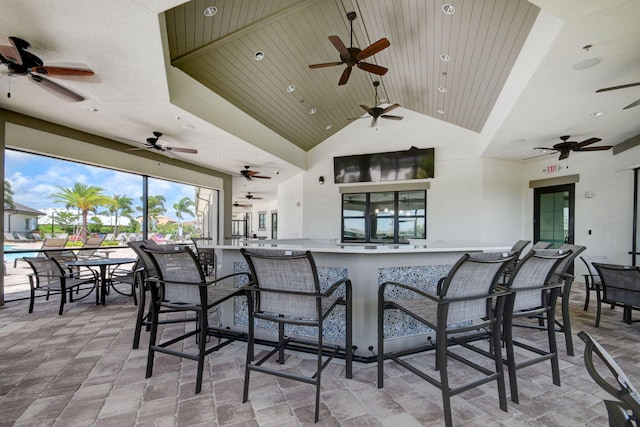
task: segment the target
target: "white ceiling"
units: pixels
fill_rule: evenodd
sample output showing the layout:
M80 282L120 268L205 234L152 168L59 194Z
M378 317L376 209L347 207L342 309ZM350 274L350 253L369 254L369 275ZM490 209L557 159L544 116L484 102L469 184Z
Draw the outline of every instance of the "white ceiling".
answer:
M184 2L177 0L116 0L102 1L60 0L45 2L38 0L0 0L0 34L20 37L32 43L31 51L49 65L66 62L85 63L97 73L93 78L55 79L59 83L85 96L86 100L78 103L68 102L21 77L0 76L0 107L123 142L130 140L143 142L155 130L161 131L172 145L199 149L199 155L177 154L182 160L237 175L244 165L249 165L273 179L248 181L238 177L234 183L234 196L241 197L249 191L268 200L275 197L275 185L304 170L304 151L269 126L252 119L245 113L170 65L170 55L163 12ZM640 81L640 2L607 0L534 0L542 10L511 73L504 83L505 87L479 132L479 138L486 146L484 156L518 160L537 155L533 147L554 145L561 135L569 134L579 141L592 137L602 138L602 144L614 145L640 134L640 107L623 110L625 106L640 98L640 86L596 94L595 89ZM388 54L398 43L399 29L404 29L402 40L410 40L412 33L429 24L416 20L409 23L398 15L386 15L384 23L390 28ZM412 79L391 72L384 82L392 102L413 105L405 93L416 93L423 89L411 87ZM329 62L332 48L326 36L337 32L344 41L348 41L348 23L342 22L339 29L333 28L318 36L322 41L315 62ZM360 9L366 2L355 0L327 1L340 11ZM579 71L572 69L575 64L592 57L601 60L595 67ZM340 66L329 72L312 70L326 76L333 88L340 74ZM394 66L400 60L385 57L378 62L395 72L406 67ZM366 8L369 20L381 16L383 7ZM249 11L263 2L255 0L233 0L238 5L252 3ZM349 104L372 104L372 94ZM393 4L406 2L413 4L418 0L393 0ZM419 0L439 6L444 1ZM462 0L449 1L461 10ZM408 82L394 92L397 81ZM605 112L600 118L591 115L596 111ZM369 39L378 40L378 34L368 34ZM215 0L201 1L207 5L216 4ZM422 114L434 114L428 106ZM384 31L370 26L368 32ZM588 44L593 45L588 51L581 48ZM418 67L414 73L427 73ZM11 98L6 98L10 83ZM498 6L506 1L495 0Z

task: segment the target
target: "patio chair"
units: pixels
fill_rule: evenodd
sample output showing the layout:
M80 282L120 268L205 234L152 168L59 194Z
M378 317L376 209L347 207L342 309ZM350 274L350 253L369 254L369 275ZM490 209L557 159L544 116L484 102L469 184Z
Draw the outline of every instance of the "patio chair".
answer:
M77 253L77 258L82 259L102 257L105 256L98 251L101 245L104 240L105 236L97 236L95 237L89 237L83 245L81 249Z
M552 371L552 378L555 385L560 386L560 376L557 347L555 332L555 318L556 302L562 286L560 282L553 283L551 280L553 272L561 261L570 255L570 251L556 250L539 250L528 253L518 264L506 287L512 292L506 298L504 311L503 334L507 355L507 363L510 383L511 399L514 403L519 403L516 371L534 364L550 360ZM543 329L547 331L548 350L530 345L523 339L519 341L514 338L514 327L519 327L531 329ZM548 320L543 326L531 324L515 324L513 319L526 318L540 314L544 315ZM513 346L515 346L534 356L522 357L517 363Z
M156 352L197 361L196 394L201 392L205 356L224 347L241 337L241 333L234 334L222 326L214 327L209 325L208 315L222 303L237 296L245 296L244 288L217 286L218 282L233 276L244 276L248 277L248 273L236 273L208 282L196 257L188 247L151 245L140 247L149 255L158 277L149 277L146 281L151 290L151 305L152 309L151 326L146 375L147 379L152 376L155 356ZM194 312L197 319L196 328L169 339L171 331L179 331L180 329L165 329L162 334L166 341L158 342L159 311L164 308L182 312ZM183 341L192 336L196 336L197 348L196 354L189 351L189 345ZM207 347L208 336L218 337L217 345Z
M345 378L352 378L352 320L351 281L345 277L332 284L326 289L321 288L315 263L310 251L259 250L242 248L241 251L249 266L253 280L247 287L249 315L248 339L243 396L243 403L248 400L250 377L252 371L258 372L305 383L315 386L315 406L314 419L316 423L319 418L320 395L322 372L334 357L341 354L345 357ZM285 349L293 347L315 352L316 358L315 374L306 375L287 369L264 365L277 353L279 365L285 363ZM256 340L256 322L275 322L278 327L278 342L274 349L254 361L254 344ZM325 340L323 322L339 305L344 307L343 323L344 333L344 341L331 344ZM288 327L311 329L315 335L302 338Z
M601 280L599 275L593 264L594 262L604 264L612 264L608 257L604 256L581 256L580 258L584 263L587 268L588 273L584 275L584 278L586 290L585 302L584 307L584 311L588 310L590 299L590 291L596 291L597 306L600 304L601 292Z
M562 316L562 320L555 319L556 328L556 332L560 332L564 333L567 356L574 356L574 352L573 339L571 330L570 313L570 307L569 307L571 287L575 277L568 271L572 271L574 261L579 254L586 250L586 247L572 244L562 244L559 249L565 251L571 251L571 254L559 263L554 272L553 282L559 281L563 283L562 291L559 296L561 300ZM540 316L541 322L544 317Z
M640 309L640 267L611 264L607 264L593 263L602 281L602 298L597 308L596 321L595 326L599 327L601 312L601 306L603 302L623 307L623 321L628 324L632 324L632 310Z
M487 253L465 254L453 266L447 276L439 281L435 295L419 288L396 282L384 282L378 289L378 352L377 356L378 388L382 388L384 380L384 361L389 359L440 389L442 394L445 426L452 427L451 397L487 382L496 381L500 408L507 412L507 403L502 356L501 328L504 298L509 293L505 289L496 287L507 265L517 255L513 252L505 253ZM392 310L391 317L401 312L435 332L435 342L413 348L385 353L385 315ZM449 381L449 357L478 371L482 376L476 375L464 384L452 388ZM403 357L435 349L436 367L439 372L439 380L433 375L425 371ZM481 365L475 360L468 359L460 352L452 351L456 345L488 358L494 366L490 369ZM488 339L489 350L479 346Z
M25 257L24 260L29 264L33 271L29 276L30 288L30 298L29 313L33 312L36 291L41 291L46 292L46 300L48 300L51 294L60 294L60 304L58 314L63 315L64 304L67 302L67 292L68 292L69 303L74 301L73 291L75 290L77 294L80 290L88 291L79 297L76 295L76 299L83 299L92 293L98 285L98 275L89 269L87 273L80 274L76 272L69 272L53 258L41 257ZM96 290L96 304L98 301L98 293Z
M45 251L48 249L62 249L66 246L67 240L66 238L48 238L43 241L41 248L40 247L41 252L38 253L38 257L42 256L43 257L47 256ZM22 260L22 258L15 258L14 261L14 269L17 265L17 262Z
M589 374L598 385L605 391L613 396L617 400L604 400L608 415L610 427L626 427L636 425L640 425L640 395L623 371L607 351L602 347L598 341L585 331L582 331L577 334L585 343L584 356L585 365ZM603 375L598 371L603 365L594 363L594 353L600 360L609 372Z
M17 240L13 233L7 232L5 232L4 235L4 241L7 241L12 242Z
M149 287L146 281L149 277L155 277L157 274L153 262L147 252L142 249L143 245L147 247L154 247L157 245L154 240L145 240L128 242L127 245L135 252L138 257L138 261L136 273L139 277L135 283L138 306L134 334L134 338L132 348L137 349L139 345L143 325L149 332L151 328L151 305L147 305L147 294L149 291ZM166 318L157 320L159 324L174 323L183 323L187 319L177 319ZM159 314L173 312L176 310L170 310L161 310ZM195 316L189 320L196 321Z
M519 240L512 246L511 251L516 253L516 257L511 261L507 265L504 270L503 277L503 283L506 283L511 275L515 269L517 263L518 263L522 253L524 249L530 242L530 240Z
M216 258L214 249L210 249L202 248L202 245L208 245L213 243L213 239L210 237L200 237L198 238L193 238L191 239L195 247L197 256L199 260L206 275L209 276L214 274L216 262Z

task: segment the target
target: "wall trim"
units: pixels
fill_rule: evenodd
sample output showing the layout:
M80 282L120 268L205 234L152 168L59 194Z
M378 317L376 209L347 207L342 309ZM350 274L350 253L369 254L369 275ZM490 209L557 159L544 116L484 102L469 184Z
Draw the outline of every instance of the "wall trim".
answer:
M346 186L339 186L339 193L343 194L356 193L366 193L381 192L400 191L423 190L430 190L430 182L413 182L409 183L391 183L368 185Z
M574 174L565 176L529 181L529 188L537 188L554 186L561 185L571 184L579 182L579 174Z

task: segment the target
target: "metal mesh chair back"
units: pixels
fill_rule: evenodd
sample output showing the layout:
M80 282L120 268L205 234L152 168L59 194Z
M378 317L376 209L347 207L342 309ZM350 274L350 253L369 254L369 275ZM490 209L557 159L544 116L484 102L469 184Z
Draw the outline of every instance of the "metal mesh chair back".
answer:
M94 255L96 251L101 245L104 240L104 236L102 237L89 237L85 243L79 251L78 250L77 256L86 257Z
M611 264L605 264L593 263L602 280L603 290L603 300L607 302L615 302L619 304L640 307L640 267Z
M512 246L511 250L512 252L516 252L518 256L518 258L524 249L530 242L529 240L519 240Z
M316 296L320 291L316 268L311 252L272 250L251 250L242 250L242 252L249 265L257 287L272 290L289 291L310 294L308 295L291 295L268 292L261 292L256 302L255 311L264 312L299 318L318 320L319 307L320 301Z
M33 257L25 257L24 259L31 267L36 277L36 287L46 287L52 289L61 289L62 279L64 272L58 263L53 258Z
M555 274L559 274L561 275L566 274L573 264L573 262L578 255L583 252L587 248L585 246L581 246L570 244L563 244L557 249L569 251L573 252L568 257L564 258L562 262L559 263L554 272Z
M500 275L508 262L517 255L513 252L505 253L481 253L470 255L466 253L453 267L443 284L440 295L444 300L456 298L471 298L467 300L448 303L447 324L484 318L487 314L487 305L485 299L476 297L488 296L493 292Z
M159 245L153 246L148 246L142 245L142 249L148 253L155 267L158 276L163 283L164 289L163 298L168 301L190 304L201 304L201 297L199 287L194 285L205 284L205 278L196 257L191 250L187 247Z
M609 258L605 256L583 256L579 258L583 261L587 268L590 276L591 276L592 284L601 284L601 280L597 270L593 265L593 263L606 264L612 264Z
M512 289L517 291L515 295L514 311L533 309L544 305L542 289L534 289L543 287L550 282L551 277L558 264L566 257L570 255L570 251L554 250L538 250L530 253L519 263L508 285Z
M158 246L155 241L151 240L145 240L141 241L133 241L126 243L135 253L138 256L139 266L140 267L144 268L149 276L155 275L155 267L150 257L147 252L142 249L142 245L154 248Z
M539 241L533 245L531 249L534 250L548 249L549 248L553 245L552 244L551 242Z

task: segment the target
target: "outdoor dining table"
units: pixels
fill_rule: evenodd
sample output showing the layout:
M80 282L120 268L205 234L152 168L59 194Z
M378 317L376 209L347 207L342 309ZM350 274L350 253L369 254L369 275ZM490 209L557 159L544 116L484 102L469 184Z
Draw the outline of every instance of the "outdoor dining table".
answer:
M107 274L107 267L111 266L115 266L123 264L133 263L137 261L137 258L97 258L93 259L85 259L66 262L67 266L89 267L87 268L95 267L99 267L100 279L100 287L99 291L100 295L100 304L105 305L105 296L107 292L108 281Z

